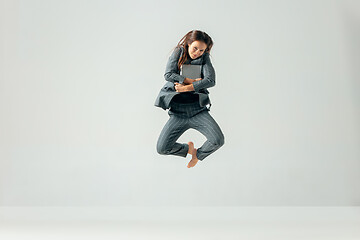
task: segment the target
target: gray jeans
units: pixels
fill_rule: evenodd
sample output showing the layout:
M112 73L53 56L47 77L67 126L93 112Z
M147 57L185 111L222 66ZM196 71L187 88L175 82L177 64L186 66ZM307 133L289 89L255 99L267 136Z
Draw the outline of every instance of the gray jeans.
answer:
M186 157L189 149L188 143L180 143L175 141L187 130L190 128L197 130L204 135L207 139L200 148L197 149L197 159L202 160L221 147L224 143L224 135L219 126L210 114L209 109L205 106L201 107L198 102L192 103L176 103L172 102L168 113L170 117L161 132L157 142L157 153L165 155L172 155Z

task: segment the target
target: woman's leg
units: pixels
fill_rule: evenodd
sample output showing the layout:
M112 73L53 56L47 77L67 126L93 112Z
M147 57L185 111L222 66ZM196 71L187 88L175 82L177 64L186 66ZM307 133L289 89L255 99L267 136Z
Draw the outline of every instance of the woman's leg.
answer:
M190 127L195 129L202 133L207 139L201 147L197 149L197 159L202 160L214 152L221 147L224 143L224 135L216 121L213 118L208 111L203 111L189 119Z
M164 155L174 155L179 156L186 157L189 149L187 142L182 144L175 141L189 128L188 123L188 118L180 118L172 114L167 122L163 128L158 139L157 144L157 153Z

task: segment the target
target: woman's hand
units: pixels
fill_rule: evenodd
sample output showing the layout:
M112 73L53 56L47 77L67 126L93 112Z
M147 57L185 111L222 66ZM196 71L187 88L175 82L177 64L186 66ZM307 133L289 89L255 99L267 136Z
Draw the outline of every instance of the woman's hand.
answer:
M175 88L176 92L185 92L189 91L188 85L189 87L190 85L179 84L178 82L177 82L175 82Z
M191 84L196 81L202 80L202 78L193 79L189 78L185 78L184 81L185 84L188 85L186 84Z

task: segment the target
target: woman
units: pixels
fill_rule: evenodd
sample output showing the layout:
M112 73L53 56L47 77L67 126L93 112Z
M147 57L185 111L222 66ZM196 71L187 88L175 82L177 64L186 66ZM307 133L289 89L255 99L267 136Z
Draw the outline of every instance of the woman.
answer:
M224 143L224 135L216 122L209 113L211 105L211 102L208 96L209 92L207 88L215 86L215 71L209 58L209 54L213 44L212 38L202 31L194 30L187 33L178 43L168 60L164 76L167 82L161 90L155 102L155 106L163 108L164 110L169 109L168 114L170 118L163 128L157 142L157 153L165 155L172 155L186 157L188 153L193 156L187 166L188 168L193 167L197 164L198 160L202 160L221 147ZM193 142L181 143L175 141L189 128L195 129L204 135L207 139L201 147L196 149ZM191 79L180 75L180 69L182 64L191 64L202 65L201 76L203 78ZM209 108L206 107L209 103Z

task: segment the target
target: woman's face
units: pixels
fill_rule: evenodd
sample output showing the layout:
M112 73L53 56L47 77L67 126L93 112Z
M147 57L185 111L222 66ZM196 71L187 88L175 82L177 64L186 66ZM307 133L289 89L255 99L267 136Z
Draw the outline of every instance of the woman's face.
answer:
M189 54L192 59L195 59L201 56L205 51L207 46L204 42L200 41L195 41L190 44L188 44L189 48L188 47Z

